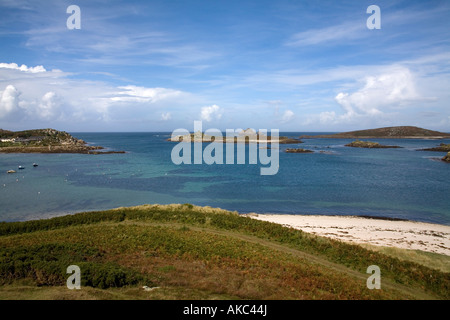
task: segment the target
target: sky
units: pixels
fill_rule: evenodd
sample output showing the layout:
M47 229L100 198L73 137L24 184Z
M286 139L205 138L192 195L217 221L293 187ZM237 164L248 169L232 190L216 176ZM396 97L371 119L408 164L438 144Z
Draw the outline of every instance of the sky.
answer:
M450 133L450 1L429 1L367 0L340 1L326 0L151 0L147 1L55 0L32 1L22 0L0 0L0 128L11 130L50 128L72 132L172 131L180 127L192 131L195 120L203 120L203 128L233 129L246 128L302 132L337 132L390 126L411 125ZM378 19L374 11L366 12L370 5L376 5L380 10ZM367 21L380 23L380 29L369 29ZM79 15L68 9L72 4L79 7Z

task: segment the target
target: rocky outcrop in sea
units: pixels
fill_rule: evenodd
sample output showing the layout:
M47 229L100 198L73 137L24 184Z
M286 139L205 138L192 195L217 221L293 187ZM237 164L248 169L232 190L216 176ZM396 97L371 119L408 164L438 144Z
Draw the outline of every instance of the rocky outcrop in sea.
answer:
M346 145L344 145L348 147L365 148L402 148L398 146L393 146L381 145L380 143L367 141L356 140Z

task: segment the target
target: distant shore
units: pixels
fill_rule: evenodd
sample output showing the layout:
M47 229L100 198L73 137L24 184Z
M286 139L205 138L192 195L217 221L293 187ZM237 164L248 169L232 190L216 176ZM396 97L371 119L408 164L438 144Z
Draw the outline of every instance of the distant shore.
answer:
M316 138L349 139L418 139L437 140L450 138L450 133L448 133L430 130L413 126L397 126L395 127L388 127L372 129L344 132L334 134L318 135L304 135L299 138Z
M386 218L380 219L368 217L348 216L304 215L282 214L246 214L251 218L280 224L289 227L318 235L352 243L366 244L424 251L442 254L450 256L450 226L428 223Z
M123 153L127 153L124 151L100 151L105 148L97 146L72 146L68 147L64 146L37 147L31 147L28 146L24 147L6 147L0 148L0 153L67 153L90 154L104 154Z
M0 129L0 153L67 153L90 154L100 154L125 153L125 151L103 151L105 148L101 146L90 146L83 140L73 137L69 133L49 128L50 129L42 129L28 130L16 132L4 130Z

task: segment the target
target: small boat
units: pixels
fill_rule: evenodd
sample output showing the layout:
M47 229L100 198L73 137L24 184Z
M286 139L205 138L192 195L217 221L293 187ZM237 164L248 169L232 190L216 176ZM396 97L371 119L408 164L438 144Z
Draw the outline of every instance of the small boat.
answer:
M7 173L16 173L16 171L14 170L8 170Z
M39 164L33 163L33 167L37 167L38 165Z
M22 166L18 166L18 168L19 170L24 169L26 168Z

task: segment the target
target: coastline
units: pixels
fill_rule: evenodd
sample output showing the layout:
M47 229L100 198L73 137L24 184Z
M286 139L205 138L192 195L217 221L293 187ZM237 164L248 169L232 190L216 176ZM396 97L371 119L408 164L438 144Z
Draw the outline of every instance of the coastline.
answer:
M0 137L2 138L0 142L0 153L68 153L91 154L100 154L123 153L127 153L124 151L104 150L105 148L101 146L95 146L89 145L83 140L76 138L64 131L60 131L49 128L47 129L39 129L20 131L16 132L0 129Z
M52 299L84 299L66 288L68 264L79 266L83 276L81 286L94 289L92 297L98 299L116 299L117 295L104 295L112 290L125 299L140 297L154 299L215 299L219 298L260 299L448 299L449 256L416 251L381 251L362 245L349 245L343 242L310 235L272 223L260 221L239 215L236 211L184 203L163 205L152 204L124 207L97 212L88 212L78 215L67 215L57 219L0 225L3 258L0 264L4 281L0 289L1 298L38 299L44 297ZM383 291L365 290L368 276L364 272L365 268L374 264L382 270ZM147 288L159 288L156 295L147 296Z
M26 146L22 146L18 147L1 147L0 152L5 154L12 153L16 154L25 153L53 154L58 153L66 153L89 154L104 154L127 153L124 151L116 151L112 150L106 151L98 151L106 149L104 147L96 146L45 146L47 147L37 146L39 147L34 146L30 147Z
M392 247L403 249L418 250L446 255L450 257L450 226L445 225L405 220L389 219L355 216L300 215L288 214L258 214L252 213L244 215L251 218L276 223L306 232L351 243L360 244L368 244L377 246Z
M288 227L301 230L305 232L350 243L363 245L365 244L377 246L421 251L441 254L450 257L450 226L442 224L417 221L387 217L342 215L312 215L290 214L256 213L241 213L234 211L237 215L279 224ZM42 216L31 215L26 219L17 221L45 220L85 212L98 212L123 208L123 207L116 208L70 212L53 213ZM153 204L160 207L180 206L180 204L161 205ZM211 209L224 210L219 208L213 208L206 206L204 210ZM139 205L128 208L138 208L149 205Z

